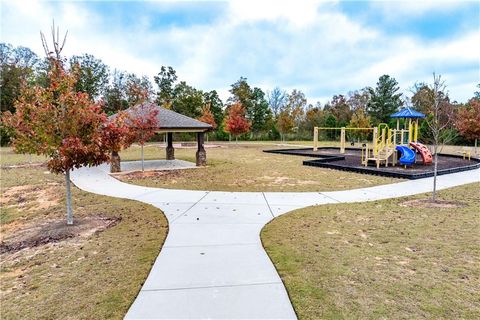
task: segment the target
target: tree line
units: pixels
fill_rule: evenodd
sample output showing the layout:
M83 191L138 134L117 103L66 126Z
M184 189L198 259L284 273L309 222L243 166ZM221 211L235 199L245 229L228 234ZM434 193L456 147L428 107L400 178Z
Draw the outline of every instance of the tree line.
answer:
M106 114L110 115L144 102L153 102L158 105L211 124L214 128L214 139L227 140L232 137L249 140L304 139L311 139L314 127L370 127L382 123L393 124L389 116L404 106L410 107L432 117L432 108L434 104L433 87L427 83L414 83L410 91L411 99L402 93L395 78L388 75L382 75L374 87L367 87L344 94L335 95L326 103L309 103L304 93L297 89L287 92L278 87L265 92L261 88L251 86L246 78L242 77L230 86L230 96L224 103L215 90L207 91L198 89L179 79L176 71L170 66L162 66L152 83L148 77L110 68L101 60L90 54L71 56L66 62L66 68L74 70L76 75L75 90L86 94L98 103ZM19 98L22 87L36 85L48 88L48 76L51 66L46 59L41 59L31 49L24 47L13 47L8 44L0 43L0 103L2 114L6 111L15 112L15 103ZM451 101L447 91L439 93L444 117L454 117L452 124L444 133L444 138L452 142L465 143L479 138L480 132L479 106L480 93L476 92L469 101L462 103ZM423 121L420 132L423 141L428 142L432 139L432 132ZM335 133L326 131L323 139L335 139ZM8 143L8 137L2 129L2 144ZM358 132L357 138L362 138L362 132Z

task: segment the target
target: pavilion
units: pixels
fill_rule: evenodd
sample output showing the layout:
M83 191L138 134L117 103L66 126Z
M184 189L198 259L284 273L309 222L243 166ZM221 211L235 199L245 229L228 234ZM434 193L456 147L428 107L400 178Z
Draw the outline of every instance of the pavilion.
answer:
M162 133L166 134L167 141L166 154L166 160L175 160L173 141L173 133L196 133L197 144L196 161L197 166L206 166L206 152L204 146L204 134L212 129L211 125L189 117L156 105L152 103L146 103L140 106L144 106L148 104L147 108L156 108L158 111L157 118L159 125L156 131L158 133ZM137 105L132 108L138 108L140 105ZM124 111L129 112L130 108Z

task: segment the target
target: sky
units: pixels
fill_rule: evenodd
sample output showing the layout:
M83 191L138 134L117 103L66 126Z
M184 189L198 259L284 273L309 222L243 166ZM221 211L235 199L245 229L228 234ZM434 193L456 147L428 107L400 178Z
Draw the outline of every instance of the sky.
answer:
M226 100L230 86L242 76L247 78L250 85L262 88L265 92L277 86L286 91L298 89L305 93L309 103L326 102L334 95L343 94L369 86L374 87L381 75L388 74L397 80L403 93L410 97L415 82L433 83L433 72L442 76L452 100L464 102L472 97L480 80L480 1L309 1L226 1L220 2L192 1L56 1L0 0L1 17L0 42L29 47L40 56L44 55L39 32L49 33L53 18L62 32L68 30L67 42L63 53L67 56L91 53L112 68L148 76L152 79L159 72L162 65L171 66L177 71L178 78L199 89L218 91L222 99Z

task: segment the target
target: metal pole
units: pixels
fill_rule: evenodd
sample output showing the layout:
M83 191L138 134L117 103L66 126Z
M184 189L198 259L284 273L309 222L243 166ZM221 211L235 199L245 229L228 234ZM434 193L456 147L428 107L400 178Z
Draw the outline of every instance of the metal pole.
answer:
M67 217L67 225L73 225L73 215L71 203L71 195L70 176L70 170L66 170L65 176L66 182L66 197Z
M141 144L141 163L142 171L144 171L144 146L145 145Z

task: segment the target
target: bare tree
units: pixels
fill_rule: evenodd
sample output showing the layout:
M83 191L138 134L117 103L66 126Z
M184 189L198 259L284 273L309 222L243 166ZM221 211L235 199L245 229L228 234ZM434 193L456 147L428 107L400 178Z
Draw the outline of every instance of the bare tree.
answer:
M275 117L279 117L278 116L281 110L285 105L287 102L287 94L283 89L282 91L279 87L275 87L272 91L268 91L267 94L268 103Z
M436 201L437 178L438 166L438 158L439 146L453 140L454 136L453 130L449 130L453 127L454 113L454 108L446 96L446 86L440 75L437 76L434 72L433 77L434 81L431 87L433 101L431 103L430 115L427 116L426 121L431 134L434 157L434 173L432 197L432 201Z
M62 42L60 44L60 33L59 28L58 26L55 30L55 24L53 20L52 24L51 31L53 43L53 51L50 50L45 36L43 32L40 32L42 43L45 53L48 58L53 58L57 60L58 61L62 61L62 58L61 53L65 44L68 33L68 30L65 34Z

